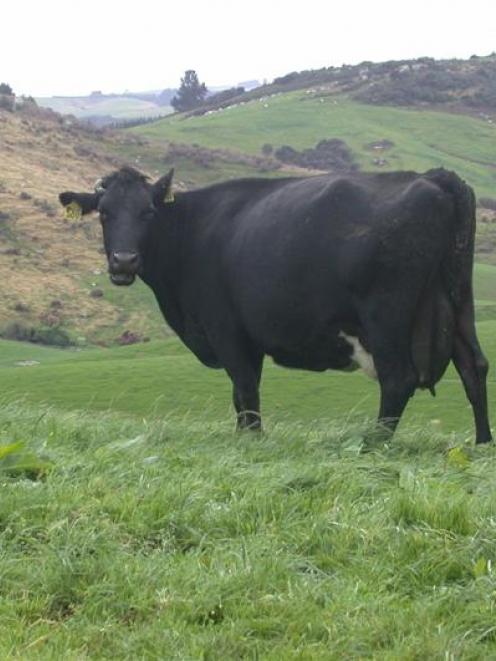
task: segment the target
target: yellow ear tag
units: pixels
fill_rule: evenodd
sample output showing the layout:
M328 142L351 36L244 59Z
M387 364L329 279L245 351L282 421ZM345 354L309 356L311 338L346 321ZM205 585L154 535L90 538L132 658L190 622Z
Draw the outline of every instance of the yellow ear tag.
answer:
M65 218L69 220L76 221L80 220L82 216L82 208L77 201L73 201L65 207Z
M173 203L174 201L174 194L171 188L169 187L164 197L164 203Z

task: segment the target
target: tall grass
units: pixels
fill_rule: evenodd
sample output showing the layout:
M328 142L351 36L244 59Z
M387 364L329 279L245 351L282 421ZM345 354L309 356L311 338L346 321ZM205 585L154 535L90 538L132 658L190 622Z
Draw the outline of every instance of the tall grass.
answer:
M463 465L449 460L447 437L413 429L397 436L393 444L363 450L361 439L367 422L344 425L339 423L289 424L268 420L266 435L233 434L231 425L170 417L154 422L115 415L71 413L7 404L0 409L0 444L24 441L31 452L53 466L34 480L1 468L2 498L0 502L0 658L303 659L356 658L398 659L491 658L496 654L494 621L495 471L496 460L494 448L477 448ZM464 433L450 441L460 443Z

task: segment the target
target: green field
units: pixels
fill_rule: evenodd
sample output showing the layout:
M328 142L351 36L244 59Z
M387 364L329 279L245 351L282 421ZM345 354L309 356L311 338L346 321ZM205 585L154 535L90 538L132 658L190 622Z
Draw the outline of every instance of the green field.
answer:
M4 402L0 407L0 587L0 659L323 659L484 659L496 657L494 617L496 527L495 447L474 448L471 415L458 380L451 371L441 383L435 401L423 392L415 397L394 441L386 445L364 441L377 401L377 386L359 374L310 374L267 365L263 383L266 434L234 434L228 378L201 366L173 339L118 349L65 351L0 341L0 371ZM496 360L496 321L480 322L479 337L489 357ZM491 371L489 398L494 403L496 385Z
M375 155L365 145L386 138L396 145L382 155L390 162L386 169L410 169L421 171L440 166L455 170L476 188L478 194L492 196L496 188L496 126L467 116L416 109L412 110L365 105L353 102L344 97L313 98L300 91L247 103L207 116L186 118L180 114L132 130L151 139L166 140L212 147L223 147L249 153L260 153L263 143L269 143L276 147L287 144L297 149L313 146L322 139L340 138L346 141L355 153L363 170L377 169L372 162Z

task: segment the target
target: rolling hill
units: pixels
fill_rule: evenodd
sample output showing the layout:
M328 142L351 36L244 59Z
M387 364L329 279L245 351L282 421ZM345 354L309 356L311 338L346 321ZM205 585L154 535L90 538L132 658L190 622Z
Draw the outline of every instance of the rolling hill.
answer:
M451 106L391 107L357 101L357 90L391 79L391 65L386 63L385 69L355 83L360 71L303 73L249 92L226 107L210 108L201 115L175 114L153 123L125 130L91 130L55 113L11 113L0 109L0 143L3 159L0 181L0 275L4 284L3 305L0 310L0 331L10 337L33 337L57 340L55 330L76 344L113 343L125 329L139 336L164 337L166 329L149 292L139 284L128 290L116 289L108 283L97 219L87 219L76 225L63 221L56 194L63 189L90 189L96 179L121 164L128 163L155 177L174 165L177 187L190 188L229 178L251 176L310 175L313 171L277 158L281 146L302 152L324 140L339 142L352 154L353 166L366 170L414 169L420 171L442 166L455 170L474 187L479 198L495 198L496 182L496 125L488 115L476 116L450 111ZM496 263L496 211L480 209L477 240L477 260L488 265ZM494 316L490 284L478 287L481 314L488 320ZM343 78L323 83L322 75ZM473 75L475 63L462 65ZM406 66L397 62L392 70Z
M169 105L158 105L158 95L109 94L94 93L88 96L72 97L55 96L51 97L39 97L35 99L38 105L45 108L49 108L60 114L71 115L79 119L88 120L97 125L104 125L126 119L147 118L163 116L173 111Z
M430 168L443 166L456 171L476 188L478 195L496 196L496 124L464 115L431 110L382 107L362 104L341 95L323 95L314 90L282 94L238 104L201 116L174 115L154 123L132 129L137 135L145 136L149 139L201 145L208 148L221 147L233 149L252 154L260 154L263 145L268 143L275 148L286 145L299 149L312 146L324 139L342 138L351 148L361 168L368 170L410 169L424 171ZM382 148L376 144L381 142L389 146Z

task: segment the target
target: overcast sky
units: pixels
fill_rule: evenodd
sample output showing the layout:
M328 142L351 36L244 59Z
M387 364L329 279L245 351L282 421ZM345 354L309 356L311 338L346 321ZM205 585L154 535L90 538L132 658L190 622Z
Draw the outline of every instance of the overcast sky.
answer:
M178 86L183 71L193 67L207 86L231 85L249 79L269 80L291 71L325 66L426 56L466 58L473 54L484 55L496 50L496 0L416 0L412 2L380 0L248 0L241 2L234 0L132 0L127 3L123 0L63 0L10 0L3 3L0 45L0 82L8 82L17 93L37 96L89 94L93 89L107 92L138 91Z

